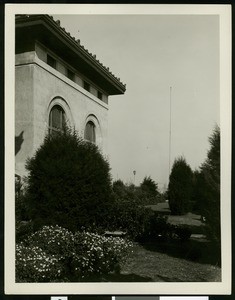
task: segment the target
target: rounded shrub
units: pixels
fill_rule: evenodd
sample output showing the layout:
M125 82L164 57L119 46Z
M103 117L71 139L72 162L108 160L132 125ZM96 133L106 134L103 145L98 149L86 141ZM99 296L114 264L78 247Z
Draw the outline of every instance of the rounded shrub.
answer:
M83 227L88 228L93 228L104 227L112 203L110 170L109 165L100 152L97 146L90 142L86 142L80 138L76 132L66 128L64 131L53 135L47 135L43 143L32 158L27 161L26 167L29 172L28 180L28 184L25 197L29 217L33 221L35 229L39 229L42 225L60 225L70 230L75 231Z
M75 241L75 245L76 253L73 260L73 267L75 271L76 277L80 280L88 280L93 278L97 278L101 275L107 274L116 270L120 270L120 264L125 261L130 251L133 246L132 242L122 238L118 237L108 237L102 236L98 234L87 232L78 232L74 235Z
M73 251L74 245L74 237L72 232L68 230L57 225L55 226L44 226L38 231L31 234L24 242L28 245L33 245L38 247L42 249L48 253L49 254L66 256L70 256Z
M120 269L120 265L127 257L133 246L132 242L122 238L116 237L106 237L102 235L91 233L86 231L73 233L67 229L57 226L44 226L39 230L32 234L22 242L16 244L16 276L17 282L49 282L58 281L62 282L75 281L92 281L95 277L96 281L101 276Z

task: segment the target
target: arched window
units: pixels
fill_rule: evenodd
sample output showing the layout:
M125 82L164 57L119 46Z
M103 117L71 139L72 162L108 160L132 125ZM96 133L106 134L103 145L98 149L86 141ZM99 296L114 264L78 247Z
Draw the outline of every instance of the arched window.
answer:
M92 121L88 121L86 124L85 130L85 134L84 136L85 140L89 141L90 142L94 143L96 142L96 138L95 125Z
M65 113L62 107L58 105L54 105L56 106L53 106L50 112L49 117L49 130L50 134L52 134L56 132L59 132L63 130L66 122Z

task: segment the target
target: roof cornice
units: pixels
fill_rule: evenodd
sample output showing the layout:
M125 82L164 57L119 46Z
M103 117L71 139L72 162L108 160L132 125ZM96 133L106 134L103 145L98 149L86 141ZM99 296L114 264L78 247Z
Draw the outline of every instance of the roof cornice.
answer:
M62 27L60 25L60 21L55 21L53 17L48 15L16 15L16 27L23 27L31 25L29 24L35 25L39 24L45 25L49 30L53 31L63 38L63 40L66 41L70 48L91 65L100 73L110 81L117 86L120 92L124 93L126 89L126 85L121 82L119 77L118 78L111 72L109 68L103 65L96 57L97 56L90 53L82 44L81 46L80 40L74 37Z

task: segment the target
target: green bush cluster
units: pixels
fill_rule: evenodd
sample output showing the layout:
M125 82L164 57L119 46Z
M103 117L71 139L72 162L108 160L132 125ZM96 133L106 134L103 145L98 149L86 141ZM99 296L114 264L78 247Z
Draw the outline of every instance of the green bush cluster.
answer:
M152 213L149 217L145 225L145 228L143 232L138 236L138 240L142 242L147 241L165 240L174 239L180 239L181 241L185 241L189 239L192 233L192 231L189 226L185 225L175 225L168 223L167 216L164 216L160 215L156 212L152 212Z
M140 193L136 192L136 188L132 185L126 185L120 180L113 182L113 189L115 201L114 210L115 210L112 215L113 221L113 229L118 229L123 231L127 233L130 238L138 241L155 240L161 238L161 239L174 238L178 238L182 240L186 240L190 237L191 233L190 229L182 226L176 226L172 225L167 222L167 216L163 216L142 204L139 197Z
M16 278L17 282L31 282L82 281L89 280L95 277L112 272L120 268L120 263L126 259L128 254L133 246L131 242L125 239L112 237L106 237L98 234L86 232L78 232L74 233L64 228L57 226L44 226L42 229L36 232L20 243L16 244Z
M149 194L148 198L155 197L158 195L155 183L148 176L141 185L142 193L139 188L132 185L126 185L120 180L113 182L113 188L115 203L113 207L115 211L112 213L113 229L118 229L127 233L130 238L138 241L153 240L161 238L163 239L176 237L186 241L191 235L189 228L178 227L170 224L167 221L167 217L160 214L145 206L145 203L141 197L145 193Z
M141 205L157 204L161 199L161 195L159 191L158 190L158 185L152 180L150 176L146 177L145 177L139 186L135 186L134 184L124 184L121 180L117 180L113 182L113 191L115 195L116 198L130 200Z
M111 213L112 219L112 229L118 229L126 232L128 236L132 239L136 238L144 232L147 223L151 214L152 214L152 210L145 207L140 196L140 192L139 188L131 184L131 185L124 184L121 180L113 182L113 189L114 201L113 212Z
M113 207L115 211L112 215L113 219L112 225L114 230L118 229L123 231L127 233L127 234L131 239L135 239L136 238L144 232L147 221L148 223L149 217L152 213L151 209L142 206L134 203L131 201L125 200L127 201L117 201Z
M160 202L161 195L158 190L158 186L150 176L146 176L141 183L139 188L141 200L141 202L145 204L146 205L152 204L156 204L159 202Z
M167 217L165 216L160 215L156 212L152 211L150 215L149 213L148 219L146 219L145 226L143 232L138 236L138 240L143 241L149 240L153 241L160 238L165 238L170 236L171 226L167 221Z

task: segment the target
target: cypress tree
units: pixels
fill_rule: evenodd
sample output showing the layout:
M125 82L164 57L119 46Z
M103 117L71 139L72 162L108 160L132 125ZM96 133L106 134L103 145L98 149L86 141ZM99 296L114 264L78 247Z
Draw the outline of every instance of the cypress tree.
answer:
M29 215L37 229L43 225L58 225L73 231L83 228L95 228L105 226L105 221L110 209L112 199L111 194L112 190L111 185L110 170L108 162L103 157L95 144L81 140L76 132L66 128L64 131L53 135L47 135L43 143L32 158L27 161L26 167L29 172L28 181L28 185L25 197Z

